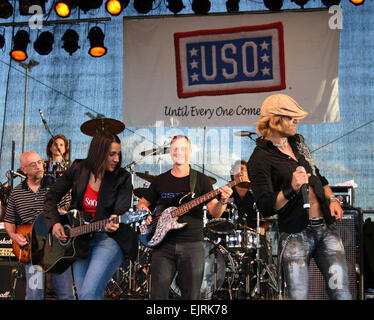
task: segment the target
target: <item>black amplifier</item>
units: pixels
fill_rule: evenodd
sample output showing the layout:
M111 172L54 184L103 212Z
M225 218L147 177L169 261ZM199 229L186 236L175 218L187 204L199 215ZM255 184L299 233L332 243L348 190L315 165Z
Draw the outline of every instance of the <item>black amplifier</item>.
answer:
M4 261L5 260L7 261L12 260L16 260L16 258L13 252L12 245L12 241L5 230L0 222L0 261Z

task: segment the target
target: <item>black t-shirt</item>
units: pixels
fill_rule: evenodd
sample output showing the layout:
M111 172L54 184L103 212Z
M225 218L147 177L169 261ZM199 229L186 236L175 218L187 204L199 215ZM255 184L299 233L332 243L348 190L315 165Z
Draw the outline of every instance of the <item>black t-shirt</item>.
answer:
M256 212L253 207L254 201L252 194L249 189L242 199L237 191L235 187L232 187L233 192L227 202L233 203L236 207L238 211L238 218L236 222L254 228L256 227L257 223L255 219L257 218ZM233 219L232 207L228 204L227 210L222 214L220 218Z
M170 170L156 177L146 192L144 198L152 204L150 205L156 205L164 208L180 206L179 201L182 197L190 192L190 175L182 178L173 177ZM182 223L186 221L187 225L180 229L176 230L172 230L168 232L163 242L176 242L199 241L203 240L203 203L178 218L178 222ZM201 173L197 172L196 184L194 192L196 198L209 192L213 189L208 177ZM187 196L181 204L183 204L191 200L190 196Z

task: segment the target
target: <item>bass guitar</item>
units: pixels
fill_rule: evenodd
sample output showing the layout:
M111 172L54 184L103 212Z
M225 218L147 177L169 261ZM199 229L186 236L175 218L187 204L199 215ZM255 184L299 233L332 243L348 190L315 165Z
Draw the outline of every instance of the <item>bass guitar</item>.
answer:
M147 247L154 247L159 245L165 237L167 233L171 230L180 229L184 227L187 223L179 223L177 220L179 217L189 212L190 210L206 201L211 199L218 195L221 192L220 189L216 189L209 192L178 207L170 207L161 212L155 212L151 214L156 217L155 222L153 221L149 226L143 225L141 226L139 240ZM225 186L232 187L239 184L249 188L249 182L248 177L245 181L242 176L239 176Z
M26 263L30 262L34 265L40 266L42 272L50 272L59 274L63 272L75 261L79 258L87 256L87 244L91 233L103 229L110 219L99 220L91 223L85 223L83 218L78 210L72 210L61 216L65 232L68 237L67 241L63 242L54 237L48 232L45 220L44 213L39 214L33 224L22 225L17 228L17 232L22 233L29 242L25 247L20 247L13 241L13 250L17 258L20 257L20 261ZM151 212L143 210L132 210L116 217L113 221L115 223L129 224L144 220Z

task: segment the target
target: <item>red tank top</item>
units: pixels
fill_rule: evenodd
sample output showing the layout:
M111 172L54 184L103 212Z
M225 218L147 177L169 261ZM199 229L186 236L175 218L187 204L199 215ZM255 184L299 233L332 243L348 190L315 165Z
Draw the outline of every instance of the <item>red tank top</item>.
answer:
M85 194L83 199L82 208L83 211L91 214L92 217L94 217L96 212L98 195L99 192L92 189L90 185L88 183L87 186Z

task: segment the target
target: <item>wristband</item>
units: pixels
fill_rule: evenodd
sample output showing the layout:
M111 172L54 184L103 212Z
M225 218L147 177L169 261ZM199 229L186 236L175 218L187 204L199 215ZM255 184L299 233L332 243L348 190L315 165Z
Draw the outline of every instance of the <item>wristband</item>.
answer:
M291 200L295 198L297 194L297 193L291 186L282 190L283 192L283 194L286 199Z
M338 198L336 197L334 196L336 195L331 195L329 198L329 202L331 203L332 202L336 202L340 204L340 202Z

